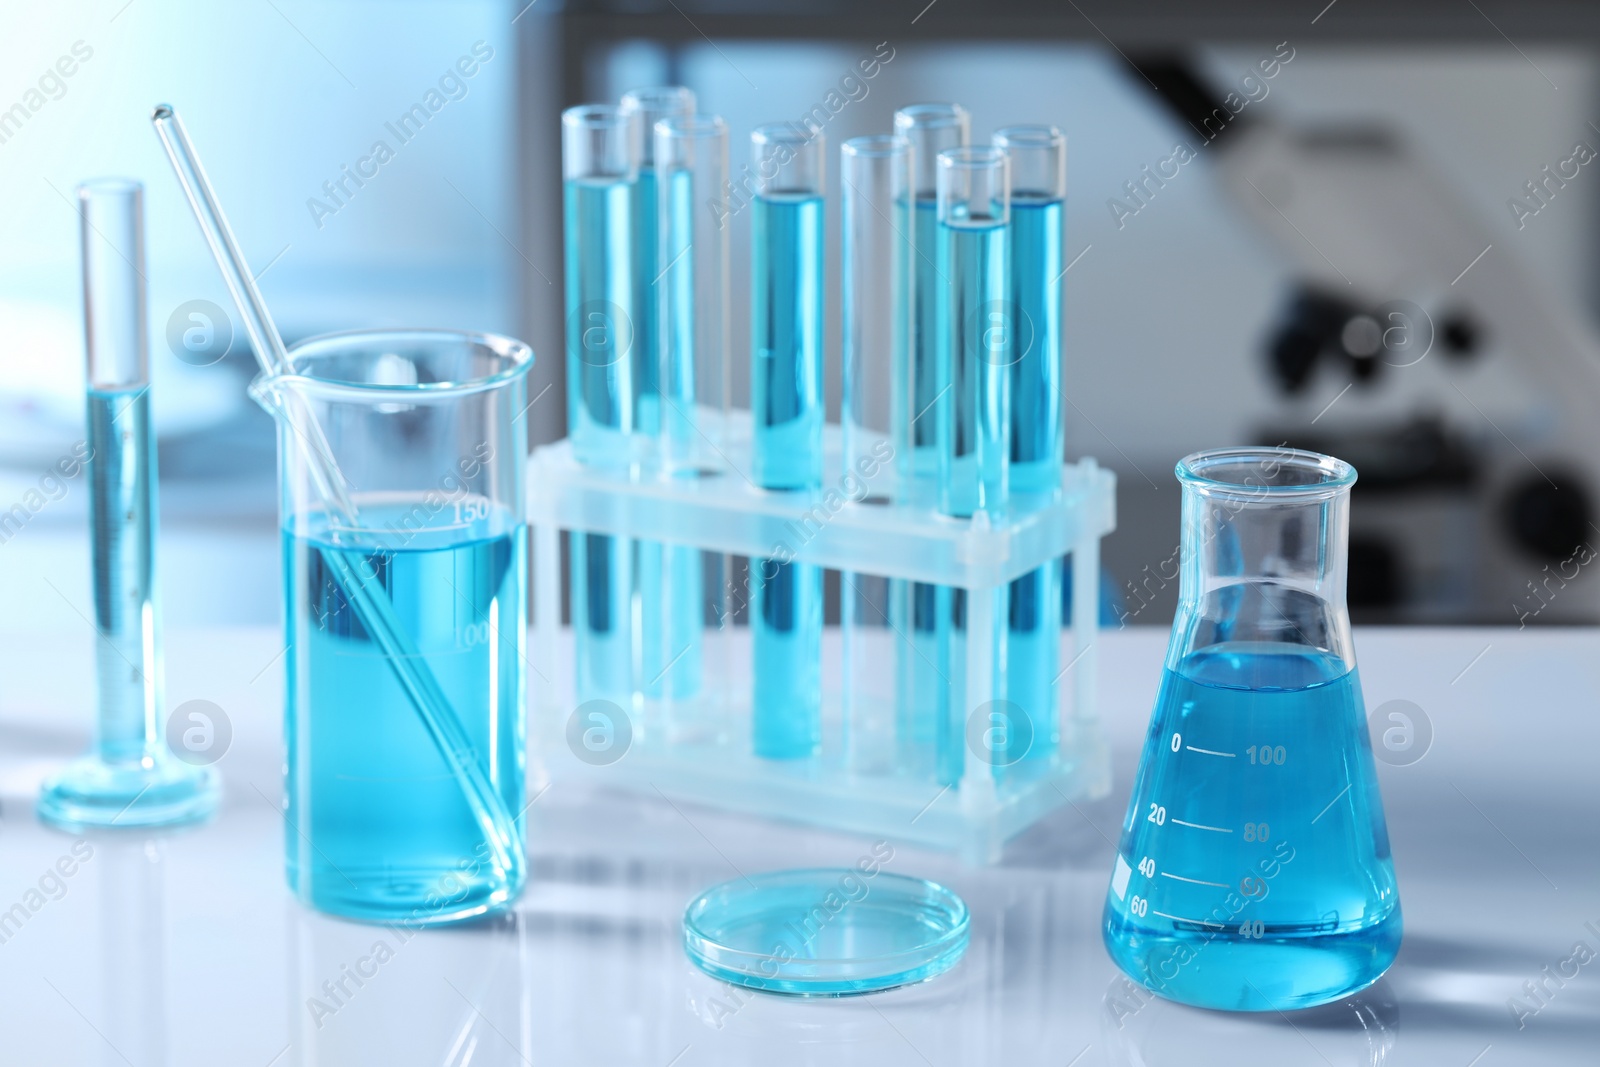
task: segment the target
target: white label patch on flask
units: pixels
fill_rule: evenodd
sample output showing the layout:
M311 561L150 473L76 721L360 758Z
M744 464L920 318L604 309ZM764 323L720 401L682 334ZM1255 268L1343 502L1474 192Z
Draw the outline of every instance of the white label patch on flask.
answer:
M1131 867L1119 852L1116 858L1116 862L1112 882L1112 888L1119 900L1124 899L1132 871Z

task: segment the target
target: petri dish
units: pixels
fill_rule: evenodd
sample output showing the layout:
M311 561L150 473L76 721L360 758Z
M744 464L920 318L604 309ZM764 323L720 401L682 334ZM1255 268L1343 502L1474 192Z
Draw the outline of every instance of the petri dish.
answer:
M928 980L951 968L963 955L969 940L969 911L960 897L945 887L923 879L880 871L870 875L856 868L819 868L768 872L715 885L690 903L683 917L684 948L692 963L712 977L748 988L800 996L835 997L877 992Z

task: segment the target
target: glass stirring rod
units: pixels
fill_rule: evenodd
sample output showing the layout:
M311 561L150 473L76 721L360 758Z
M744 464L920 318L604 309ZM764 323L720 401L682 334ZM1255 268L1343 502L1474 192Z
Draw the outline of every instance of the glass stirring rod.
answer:
M454 773L496 864L507 871L521 865L520 832L474 756L474 747L446 695L386 599L342 552L329 552L323 557L336 581L379 646L410 698L423 726ZM291 376L292 367L280 335L179 116L170 104L157 104L151 115L152 124L245 326L258 363L269 380ZM316 414L297 390L269 388L267 404L303 444L314 489L326 511L335 512L351 527L359 526L357 509Z

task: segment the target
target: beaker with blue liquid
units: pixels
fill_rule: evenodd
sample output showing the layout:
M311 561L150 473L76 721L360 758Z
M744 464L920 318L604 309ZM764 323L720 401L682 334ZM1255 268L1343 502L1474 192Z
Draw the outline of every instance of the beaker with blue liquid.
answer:
M1131 977L1167 999L1202 1007L1249 1011L1286 1010L1332 1002L1372 984L1389 968L1400 946L1402 920L1387 831L1365 719L1345 599L1349 497L1357 473L1343 460L1304 451L1266 448L1217 450L1190 455L1176 466L1183 490L1180 595L1162 681L1123 830L1104 913L1103 938L1112 958Z
M286 623L286 842L288 883L302 901L320 910L364 920L425 925L471 918L502 909L517 896L526 874L523 837L526 542L523 501L526 381L533 353L519 342L485 334L417 330L335 334L292 347L288 372L256 380L251 394L279 417L279 474ZM322 479L331 468L349 488L348 506L332 507Z

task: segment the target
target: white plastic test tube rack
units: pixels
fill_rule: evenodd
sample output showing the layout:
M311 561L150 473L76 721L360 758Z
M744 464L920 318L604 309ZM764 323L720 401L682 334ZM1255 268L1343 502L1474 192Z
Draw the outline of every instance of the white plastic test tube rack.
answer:
M893 462L854 482L832 479L818 493L764 493L738 473L748 469L748 418L729 425L724 469L689 478L611 472L577 463L566 440L537 449L528 466L529 519L534 534L534 622L530 647L532 718L530 760L534 791L553 780L580 780L729 809L955 851L974 864L997 862L1004 842L1069 800L1101 796L1110 790L1109 756L1095 709L1100 538L1114 530L1114 476L1090 459L1066 466L1061 492L992 523L985 515L962 521L936 515L931 503L890 504ZM785 553L858 580L869 575L966 589L966 648L965 697L952 695L959 708L978 709L1004 696L996 689L997 589L1051 560L1070 554L1072 599L1058 686L1060 741L1053 754L1000 768L975 757L967 743L968 713L952 726L966 752L959 782L941 786L933 767L908 767L897 754L895 703L876 695L840 691L840 679L875 673L840 669L841 656L881 657L880 679L904 675L907 619L889 619L874 635L830 626L824 640L823 744L817 756L795 760L764 760L751 753L749 628L735 623L743 596L731 556L757 561ZM571 635L563 626L563 532L604 534L700 548L709 560L702 691L688 698L651 697L649 679L632 679L629 706L581 701L573 680ZM838 426L825 433L828 470L841 470Z

